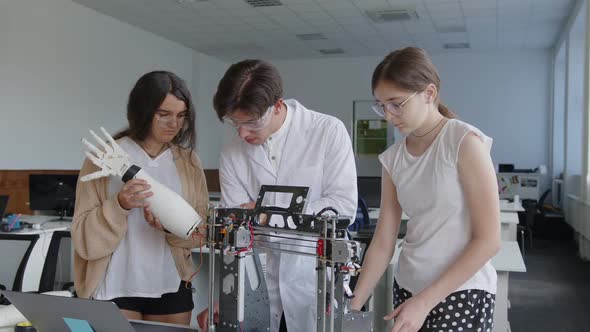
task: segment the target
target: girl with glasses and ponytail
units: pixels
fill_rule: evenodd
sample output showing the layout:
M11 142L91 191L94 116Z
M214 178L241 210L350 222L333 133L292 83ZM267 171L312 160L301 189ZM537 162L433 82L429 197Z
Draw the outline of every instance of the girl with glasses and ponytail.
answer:
M396 249L401 251L394 273L394 310L383 319L394 320L393 332L437 331L492 331L496 286L496 273L489 260L500 250L499 199L495 172L490 155L492 139L473 126L459 120L441 103L439 95L441 86L438 72L423 49L409 47L391 52L377 65L372 78L372 90L376 100L373 109L406 136L379 156L382 167L382 194L379 221L368 251L352 304L352 309L360 310L389 264ZM400 226L402 211L410 217L401 249L395 247Z

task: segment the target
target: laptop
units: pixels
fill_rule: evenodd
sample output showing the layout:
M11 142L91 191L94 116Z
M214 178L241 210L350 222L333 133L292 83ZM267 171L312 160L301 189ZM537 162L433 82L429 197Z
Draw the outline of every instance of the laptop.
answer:
M127 320L113 302L83 299L22 292L2 291L4 295L26 318L39 332L70 332L76 330L66 325L66 320L72 324L72 319L77 325L81 320L88 322L93 332L110 332L115 331L120 332L151 331L174 332L195 332L198 331L189 327L180 325Z

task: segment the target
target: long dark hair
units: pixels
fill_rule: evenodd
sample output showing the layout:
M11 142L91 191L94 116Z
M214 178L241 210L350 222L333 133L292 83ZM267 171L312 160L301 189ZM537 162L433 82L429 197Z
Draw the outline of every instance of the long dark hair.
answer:
M167 95L169 93L185 103L187 110L187 115L181 129L172 141L173 144L193 151L196 143L195 120L195 111L190 92L183 80L173 73L165 71L154 71L143 75L136 83L130 93L127 106L127 117L129 125L126 129L113 136L116 139L127 136L135 140L143 141L149 134L154 116Z
M411 91L422 91L430 84L436 85L437 91L440 91L440 80L438 72L436 68L427 54L423 49L415 47L408 47L394 51L387 55L375 69L372 78L372 92L381 81L387 81L393 83L403 89ZM437 106L440 113L447 118L454 118L457 116L440 102L438 93L436 99Z

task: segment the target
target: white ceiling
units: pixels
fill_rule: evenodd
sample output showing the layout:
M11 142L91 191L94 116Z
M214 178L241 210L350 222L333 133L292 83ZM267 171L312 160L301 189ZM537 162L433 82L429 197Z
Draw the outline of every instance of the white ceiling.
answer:
M310 58L340 56L381 56L396 48L412 45L420 46L431 52L442 51L444 43L469 43L471 50L512 49L527 49L552 47L573 6L574 0L277 0L283 5L255 8L243 0L72 0L78 3L209 55L229 61L251 57L261 57L270 59ZM375 23L366 15L366 10L382 10L387 9L413 9L419 18L406 21ZM295 35L321 33L326 39L306 41L300 39ZM324 55L318 50L341 48L345 53L338 55ZM464 32L443 32L459 28L464 28Z

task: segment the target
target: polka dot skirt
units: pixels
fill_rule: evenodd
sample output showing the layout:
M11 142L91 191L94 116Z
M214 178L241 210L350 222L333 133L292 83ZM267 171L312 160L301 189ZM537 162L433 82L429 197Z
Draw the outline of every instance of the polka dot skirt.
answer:
M432 309L426 318L420 332L491 332L493 328L493 316L495 301L495 296L483 290L466 290L453 293ZM393 294L395 308L413 295L398 285L394 279L394 287Z

